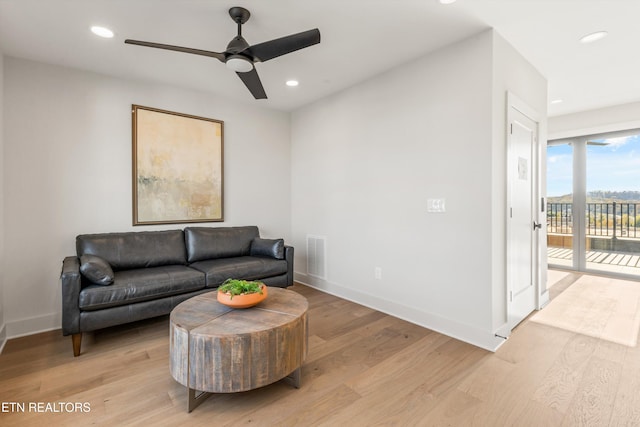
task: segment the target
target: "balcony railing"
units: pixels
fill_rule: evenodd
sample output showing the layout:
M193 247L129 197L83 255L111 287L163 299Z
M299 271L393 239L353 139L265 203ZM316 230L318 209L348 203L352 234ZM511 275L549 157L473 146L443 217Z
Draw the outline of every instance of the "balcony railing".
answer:
M587 203L585 214L585 228L587 236L610 237L614 239L618 237L635 238L640 238L640 203L627 203L612 202L608 203ZM558 234L573 234L573 211L571 203L547 203L547 232Z

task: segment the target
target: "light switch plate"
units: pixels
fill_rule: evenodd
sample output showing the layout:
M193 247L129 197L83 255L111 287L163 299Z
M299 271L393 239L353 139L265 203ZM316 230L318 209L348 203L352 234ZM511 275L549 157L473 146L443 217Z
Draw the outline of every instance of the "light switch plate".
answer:
M446 211L445 206L445 199L439 198L435 198L437 199L427 199L427 211L433 213L441 213Z

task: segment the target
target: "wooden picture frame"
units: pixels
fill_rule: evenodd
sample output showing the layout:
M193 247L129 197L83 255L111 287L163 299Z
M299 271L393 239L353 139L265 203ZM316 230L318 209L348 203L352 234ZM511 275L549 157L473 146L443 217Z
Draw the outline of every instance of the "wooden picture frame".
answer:
M146 107L133 104L132 109L132 137L133 225L208 222L216 222L223 221L223 156L224 122L217 120Z

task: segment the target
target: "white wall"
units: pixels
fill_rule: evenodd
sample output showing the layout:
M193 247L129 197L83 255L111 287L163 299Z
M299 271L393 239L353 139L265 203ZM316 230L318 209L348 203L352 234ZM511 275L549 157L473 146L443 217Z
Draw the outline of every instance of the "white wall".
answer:
M603 108L564 115L551 117L549 120L549 140L557 139L623 130L640 128L640 102L636 102Z
M292 232L297 255L295 265L298 279L327 291L483 346L487 345L487 332L491 327L491 171L492 33L487 32L405 65L295 112L292 117ZM306 234L327 236L328 280L318 280L306 274ZM427 213L427 198L446 198L446 213ZM374 280L374 267L382 268L382 280Z
M296 279L316 287L489 349L495 349L502 341L493 335L506 319L505 244L506 174L506 90L518 92L546 112L546 81L493 31L487 31L386 73L293 113L292 120L292 231L296 254ZM308 275L306 269L306 235L327 237L327 281ZM445 198L446 213L427 213L428 198ZM375 280L374 268L382 268L382 280Z
M3 78L4 70L4 56L0 51L0 169L0 256L0 353L6 342L6 332L4 310L4 279L5 273L4 264L5 257L4 246L5 237L4 216L4 175L6 169L4 163L4 128L3 124L4 88Z
M224 120L224 223L206 223L210 226L258 225L263 236L290 238L291 205L290 200L290 115L200 93L166 86L119 79L92 73L13 58L4 57L5 150L4 191L6 255L3 263L5 314L9 338L60 327L61 299L59 276L63 256L75 254L75 235L83 233L184 228L184 224L132 227L131 138L131 103L216 119Z
M506 201L507 177L507 111L508 107L506 92L514 94L532 110L536 112L540 121L539 126L540 157L542 169L539 178L540 189L546 189L546 155L541 154L546 152L547 117L547 80L500 35L494 32L493 43L493 112L492 181L494 197L492 199L492 273L493 295L492 324L493 330L498 330L507 326L507 285L505 261L506 257L506 238L507 206ZM539 274L542 294L546 294L546 230L539 233L540 239ZM509 330L500 330L500 335L507 334Z

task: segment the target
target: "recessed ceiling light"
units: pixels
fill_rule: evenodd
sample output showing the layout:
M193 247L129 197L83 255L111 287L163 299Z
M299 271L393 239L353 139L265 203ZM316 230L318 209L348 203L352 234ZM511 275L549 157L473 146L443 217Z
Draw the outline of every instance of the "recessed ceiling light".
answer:
M440 3L445 5L447 4L451 4L455 2L457 0L438 0L439 2Z
M605 31L600 31L592 33L591 33L582 37L579 41L582 43L591 43L599 40L607 36L609 32Z
M296 80L288 80L286 83L286 85L290 87L294 87L299 85L299 82Z
M563 100L561 99L555 99L551 101L550 104L559 104L563 102Z
M113 31L105 27L97 26L93 26L92 25L91 30L95 35L105 38L112 38L115 36L114 35Z

